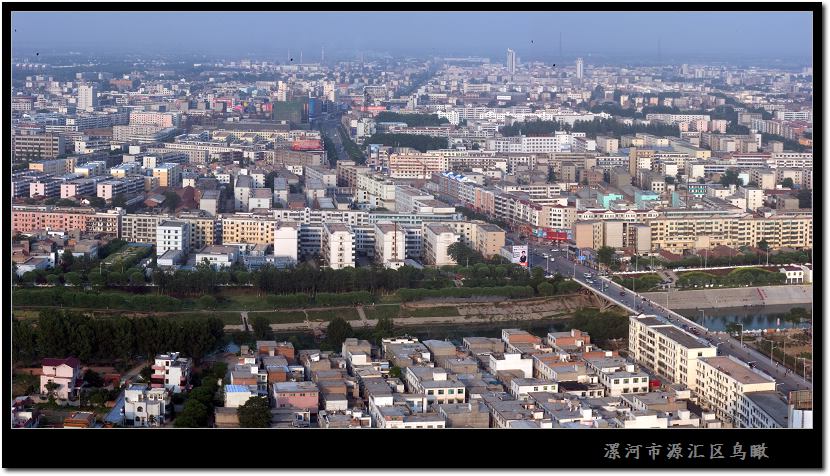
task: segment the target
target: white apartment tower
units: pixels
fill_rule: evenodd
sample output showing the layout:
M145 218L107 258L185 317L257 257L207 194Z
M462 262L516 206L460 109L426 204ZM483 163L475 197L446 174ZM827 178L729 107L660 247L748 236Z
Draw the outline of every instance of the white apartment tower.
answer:
M157 256L161 256L166 252L172 250L180 250L185 256L189 250L191 228L190 230L190 223L178 221L164 221L157 226L156 233L156 248Z
M584 62L583 58L579 57L576 61L576 75L577 79L583 79L584 73Z
M405 242L405 230L396 224L389 222L375 223L375 258L377 262L385 267L397 269L404 265L406 243Z
M78 85L77 108L78 110L87 111L91 111L98 106L97 91L94 85Z
M517 63L516 54L514 50L508 48L507 53L507 67L509 75L515 74Z
M352 229L348 225L341 223L325 223L323 227L322 240L322 252L325 260L329 267L333 269L339 269L355 266L355 243Z

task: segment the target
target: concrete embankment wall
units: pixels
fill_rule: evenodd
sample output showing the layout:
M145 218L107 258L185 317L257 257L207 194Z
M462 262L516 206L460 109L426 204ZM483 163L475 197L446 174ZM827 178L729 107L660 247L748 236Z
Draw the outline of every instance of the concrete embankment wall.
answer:
M770 286L739 288L674 291L670 291L668 304L670 309L688 309L725 308L751 306L798 305L811 305L813 301L813 292L812 285L786 285L782 286ZM666 292L642 293L647 298L658 303L665 305L666 299Z

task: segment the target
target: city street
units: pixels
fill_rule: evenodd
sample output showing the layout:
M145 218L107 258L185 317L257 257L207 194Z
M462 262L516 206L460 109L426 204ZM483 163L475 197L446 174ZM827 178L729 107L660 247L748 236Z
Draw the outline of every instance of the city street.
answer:
M597 276L598 270L579 263L573 253L568 252L566 244L562 244L559 250L556 244L528 244L531 266L545 270L546 274L558 274L571 278L592 291L632 312L654 315L696 335L703 340L718 348L718 355L731 355L745 362L753 362L756 368L774 378L778 382L777 389L784 394L792 390L803 389L812 389L812 383L792 372L787 373L783 367L770 362L769 358L746 346L742 347L740 341L724 332L711 332L706 328L671 310L657 302L648 300L643 296L623 287L606 277ZM590 278L585 277L586 273L591 274ZM550 255L546 259L543 254Z
M333 142L335 146L337 154L337 160L350 160L349 156L344 147L338 129L340 125L339 119L339 115L334 115L332 119L328 119L321 121L321 129L324 136Z

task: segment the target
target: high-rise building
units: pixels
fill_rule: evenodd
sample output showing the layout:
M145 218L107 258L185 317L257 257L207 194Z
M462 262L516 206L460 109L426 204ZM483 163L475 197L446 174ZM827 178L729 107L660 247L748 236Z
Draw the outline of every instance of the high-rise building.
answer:
M584 71L584 63L583 58L579 57L576 61L576 75L577 79L583 79Z
M517 63L515 50L509 49L507 51L507 68L509 74L515 74Z
M77 109L84 111L88 111L93 110L98 104L97 91L94 85L78 85Z

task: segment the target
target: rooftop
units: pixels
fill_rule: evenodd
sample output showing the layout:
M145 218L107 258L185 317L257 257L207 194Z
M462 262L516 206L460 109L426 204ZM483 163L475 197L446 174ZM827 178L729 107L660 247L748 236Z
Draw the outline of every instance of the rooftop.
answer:
M772 383L775 381L755 371L745 364L735 359L728 356L720 356L716 357L702 358L699 360L704 362L743 384L755 384Z
M785 428L788 426L788 403L775 391L763 391L761 392L750 392L745 394L745 397L749 399L771 417L781 426Z
M663 326L658 326L653 328L655 332L657 332L685 347L690 348L706 348L711 347L711 345L703 343L691 334L679 328L672 325L667 325Z
M225 392L228 393L250 393L250 390L248 386L238 385L226 385L225 388Z

